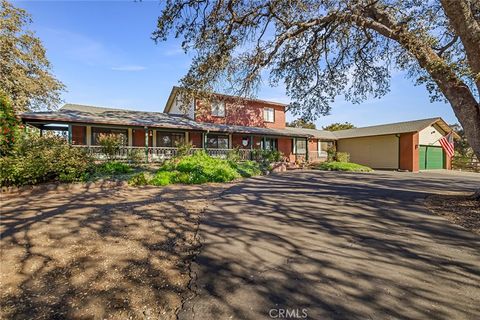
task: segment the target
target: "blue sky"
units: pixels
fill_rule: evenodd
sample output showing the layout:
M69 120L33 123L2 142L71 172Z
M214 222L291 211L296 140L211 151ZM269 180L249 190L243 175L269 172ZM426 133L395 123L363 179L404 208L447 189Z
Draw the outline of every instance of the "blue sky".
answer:
M67 87L68 91L63 94L64 102L104 106L121 107L135 110L162 111L171 89L186 72L192 57L181 50L180 41L173 38L166 42L156 44L150 39L151 33L155 30L157 18L161 10L161 1L147 2L115 1L15 1L14 5L25 9L32 15L33 23L30 28L39 36L47 50L47 56L52 64L54 73ZM403 73L394 73L391 83L391 92L380 99L372 99L356 106L340 99L332 105L331 115L325 116L316 122L318 128L331 123L348 121L358 126L362 126L440 116L450 123L458 123L449 104L439 103L430 103L426 89L422 87L414 87L412 81L404 78ZM271 88L265 85L258 94L258 98L289 103L282 87ZM289 114L286 120L293 120Z

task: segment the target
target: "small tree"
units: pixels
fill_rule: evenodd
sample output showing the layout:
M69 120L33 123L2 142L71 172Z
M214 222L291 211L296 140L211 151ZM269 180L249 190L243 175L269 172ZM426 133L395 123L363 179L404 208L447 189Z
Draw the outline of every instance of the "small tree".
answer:
M122 139L118 135L112 134L100 134L99 137L99 143L101 147L102 153L105 154L108 160L112 160L114 159L123 143L122 144Z
M350 129L354 128L356 127L352 124L348 122L343 122L345 123L333 123L327 126L322 127L323 130L330 131L336 131Z

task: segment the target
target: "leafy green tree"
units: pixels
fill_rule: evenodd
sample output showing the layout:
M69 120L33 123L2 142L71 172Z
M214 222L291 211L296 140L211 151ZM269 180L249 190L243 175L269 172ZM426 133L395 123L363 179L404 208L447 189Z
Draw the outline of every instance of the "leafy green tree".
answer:
M192 95L199 92L218 90L224 84L224 90L243 96L253 96L265 74L271 85L285 84L287 94L292 100L289 110L307 120L312 120L329 112L331 102L342 94L348 102L359 103L370 97L379 98L389 91L390 74L392 70L402 70L418 84L424 84L434 100L448 100L476 154L480 157L480 110L479 105L480 77L480 0L353 0L331 1L305 0L237 1L169 0L163 9L153 36L154 41L166 40L170 35L183 38L183 48L196 53L189 70L180 82Z
M333 123L327 126L322 127L323 130L330 131L336 131L350 129L354 128L356 127L352 124L348 122L343 122L345 123Z
M473 151L468 142L466 138L465 133L462 127L458 124L454 124L449 126L460 136L460 139L455 141L454 148L455 146L455 152L457 157L465 158L471 160L474 155Z
M34 110L43 108L51 109L61 102L60 93L64 89L64 85L56 79L51 73L51 67L49 62L46 57L46 52L41 42L32 31L26 30L27 26L31 23L31 19L28 13L24 10L15 7L5 0L1 0L0 5L0 87L10 98L16 113L28 110Z
M289 123L287 121L286 126L291 127L303 128L312 129L316 129L316 127L315 123L307 121L301 118L294 120L293 121Z

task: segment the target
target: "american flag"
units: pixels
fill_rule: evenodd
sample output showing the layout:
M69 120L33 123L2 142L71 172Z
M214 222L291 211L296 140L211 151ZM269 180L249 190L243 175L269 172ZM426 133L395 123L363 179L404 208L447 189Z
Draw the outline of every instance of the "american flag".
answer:
M449 157L452 157L454 154L454 141L452 132L450 132L450 133L440 139L439 141L442 147Z

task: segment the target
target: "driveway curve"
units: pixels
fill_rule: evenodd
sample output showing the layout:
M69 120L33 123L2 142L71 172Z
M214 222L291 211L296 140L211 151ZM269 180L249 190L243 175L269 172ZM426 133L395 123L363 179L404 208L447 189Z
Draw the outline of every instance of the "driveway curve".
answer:
M301 171L249 179L231 188L208 208L203 217L198 234L203 245L191 268L191 294L184 303L179 319L470 319L480 319L480 237L439 217L429 213L423 204L425 196L435 193L472 190L480 185L480 175L438 172L412 173L382 172L362 174L310 171Z

